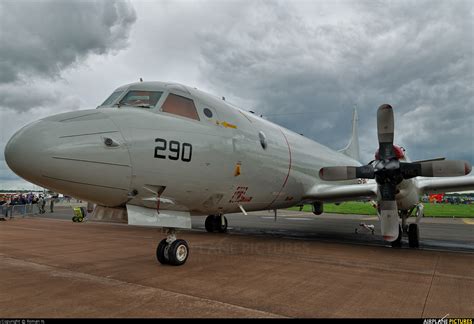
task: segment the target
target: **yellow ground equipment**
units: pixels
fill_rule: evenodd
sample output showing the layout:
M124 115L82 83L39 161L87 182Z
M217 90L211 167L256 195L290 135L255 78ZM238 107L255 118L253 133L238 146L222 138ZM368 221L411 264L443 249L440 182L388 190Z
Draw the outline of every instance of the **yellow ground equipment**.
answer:
M75 207L73 208L74 214L73 218L72 216L72 221L75 222L83 222L85 217L87 216L87 212L85 208L83 207Z

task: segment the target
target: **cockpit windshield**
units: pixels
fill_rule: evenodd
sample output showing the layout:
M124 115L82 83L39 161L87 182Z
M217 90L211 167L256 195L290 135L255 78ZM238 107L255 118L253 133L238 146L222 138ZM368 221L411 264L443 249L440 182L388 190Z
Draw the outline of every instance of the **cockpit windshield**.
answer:
M103 106L108 106L112 104L123 92L124 91L115 91L100 105Z
M160 98L163 92L157 91L150 91L134 90L130 90L118 104L118 106L131 106L145 108L152 108L156 105Z

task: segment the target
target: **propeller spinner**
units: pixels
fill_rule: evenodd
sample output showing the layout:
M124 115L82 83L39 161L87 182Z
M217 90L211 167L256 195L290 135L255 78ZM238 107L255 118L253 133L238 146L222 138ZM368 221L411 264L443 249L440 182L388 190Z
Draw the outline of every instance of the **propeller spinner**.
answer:
M350 180L360 178L375 179L378 185L378 202L382 233L386 241L393 241L397 239L399 234L399 222L398 210L396 201L397 185L404 180L419 176L430 177L439 177L462 176L471 172L471 166L467 161L453 160L431 161L413 163L399 162L400 154L397 154L396 148L393 144L394 136L394 121L393 108L387 104L383 104L378 108L377 115L377 130L379 146L377 159L367 165L357 167L351 166L341 166L325 167L320 170L319 174L321 179L328 181Z

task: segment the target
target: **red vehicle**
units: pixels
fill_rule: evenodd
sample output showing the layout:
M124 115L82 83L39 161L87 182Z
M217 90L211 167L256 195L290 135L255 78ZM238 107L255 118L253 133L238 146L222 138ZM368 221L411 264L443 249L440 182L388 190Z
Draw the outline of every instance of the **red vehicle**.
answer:
M442 203L444 199L444 194L431 194L429 197L430 204L431 203Z

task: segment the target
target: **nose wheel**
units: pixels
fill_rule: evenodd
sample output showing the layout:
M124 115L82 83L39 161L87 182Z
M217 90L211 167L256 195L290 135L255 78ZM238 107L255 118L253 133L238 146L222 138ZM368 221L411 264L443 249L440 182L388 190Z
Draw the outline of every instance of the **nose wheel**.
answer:
M186 261L189 255L189 249L188 245L186 241L181 239L176 239L175 233L175 229L169 229L167 238L162 240L157 246L156 255L158 261L162 264L167 264L176 266L183 265Z
M206 218L205 223L205 225L206 231L212 233L212 232L216 232L225 233L227 230L228 222L225 216L221 215L210 215Z
M402 237L404 234L408 236L408 241L410 249L411 248L419 248L419 228L417 223L412 223L408 225L404 222L401 223L403 224L399 226L399 234L396 240L390 243L392 247L400 248L402 245Z

